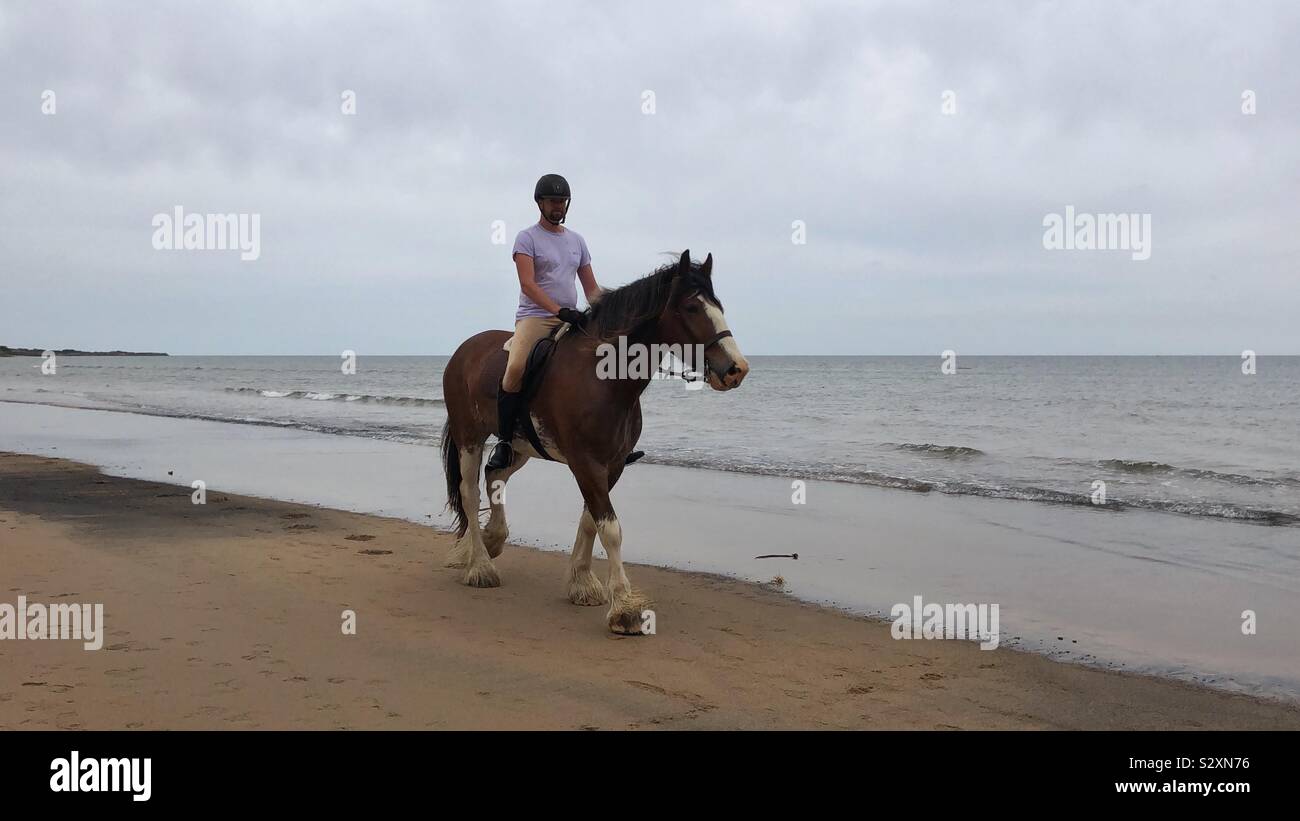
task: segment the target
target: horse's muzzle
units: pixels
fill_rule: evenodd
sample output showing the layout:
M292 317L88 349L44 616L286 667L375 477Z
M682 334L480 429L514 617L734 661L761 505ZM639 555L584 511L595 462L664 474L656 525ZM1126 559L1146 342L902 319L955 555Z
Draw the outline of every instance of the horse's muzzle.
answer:
M743 359L727 362L725 367L714 366L711 362L706 362L706 375L709 385L716 390L723 391L734 389L740 385L749 371L749 367L747 361Z

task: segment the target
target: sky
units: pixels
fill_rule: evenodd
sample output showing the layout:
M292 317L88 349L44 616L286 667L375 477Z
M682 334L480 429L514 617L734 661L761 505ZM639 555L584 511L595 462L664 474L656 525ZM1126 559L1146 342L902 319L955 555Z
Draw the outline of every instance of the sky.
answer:
M1300 354L1300 8L1293 3L1140 2L658 3L11 2L0 0L0 345L164 351L176 354L449 354L470 334L512 325L519 287L509 255L514 234L537 219L531 188L542 173L565 174L574 194L567 225L586 237L598 283L611 288L644 275L684 249L714 256L714 285L745 354L1188 354ZM156 214L256 215L259 256L245 261L237 249L155 249ZM1045 248L1045 218L1075 214L1138 214L1150 219L1149 259L1126 249Z

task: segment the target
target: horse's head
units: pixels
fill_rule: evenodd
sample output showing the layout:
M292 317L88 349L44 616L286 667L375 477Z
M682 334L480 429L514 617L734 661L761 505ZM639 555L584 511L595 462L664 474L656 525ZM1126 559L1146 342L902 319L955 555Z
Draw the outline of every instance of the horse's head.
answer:
M749 366L726 322L722 306L715 293L711 277L712 257L710 253L702 264L692 266L688 251L684 251L674 272L671 292L664 313L660 319L660 334L664 341L673 344L703 346L705 378L712 389L723 391L738 387L749 371Z

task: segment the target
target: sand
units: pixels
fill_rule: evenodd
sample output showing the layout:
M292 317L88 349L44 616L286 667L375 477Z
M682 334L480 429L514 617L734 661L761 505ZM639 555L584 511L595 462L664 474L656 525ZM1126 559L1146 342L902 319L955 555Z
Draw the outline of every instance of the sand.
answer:
M496 590L460 586L457 571L441 567L450 536L411 522L213 492L204 506L192 505L189 491L172 485L105 476L92 466L43 457L2 454L0 458L0 601L103 603L107 634L103 650L87 651L76 641L0 641L0 729L81 728L247 729L252 728L706 729L993 728L1300 728L1300 707L1158 678L1106 671L1006 649L983 651L964 641L894 641L887 624L796 601L770 586L629 564L629 576L656 599L656 636L622 637L607 633L601 608L574 607L563 595L564 555L511 545L497 562L504 584ZM356 611L357 635L342 634L342 612Z
M808 481L805 504L792 504L790 478L637 463L627 471L613 497L624 532L624 560L763 583L780 573L789 595L865 615L887 614L896 602L998 602L1002 644L1062 660L1087 659L1109 667L1300 702L1300 559L1295 528L1254 526L1139 510L1112 513L1100 509L907 491L837 482ZM435 447L252 425L0 402L0 450L94 463L108 474L188 488L195 478L223 491L451 527ZM509 482L511 537L518 543L569 553L582 503L576 484L563 465L533 461ZM1241 614L1248 607L1258 616L1258 634L1243 636ZM800 559L759 559L756 555L796 553Z

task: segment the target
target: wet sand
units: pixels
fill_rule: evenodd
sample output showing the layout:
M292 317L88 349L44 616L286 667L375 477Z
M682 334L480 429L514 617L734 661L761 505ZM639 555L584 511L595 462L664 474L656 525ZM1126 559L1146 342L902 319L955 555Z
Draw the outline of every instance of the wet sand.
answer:
M723 728L1300 728L1300 707L1167 680L1054 662L1044 656L953 641L894 641L888 625L799 602L766 585L630 564L629 576L656 600L657 635L625 638L607 633L601 608L575 607L563 595L565 555L510 545L497 563L504 586L484 591L459 585L457 571L441 567L449 536L411 522L209 491L207 505L192 505L187 487L103 475L93 467L54 458L0 454L0 601L103 603L107 634L102 651L87 651L76 641L1 641L0 728L522 728L526 729ZM357 635L342 634L342 611L357 615Z

